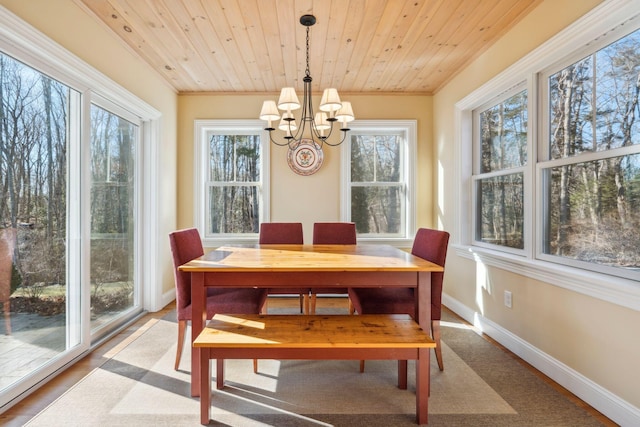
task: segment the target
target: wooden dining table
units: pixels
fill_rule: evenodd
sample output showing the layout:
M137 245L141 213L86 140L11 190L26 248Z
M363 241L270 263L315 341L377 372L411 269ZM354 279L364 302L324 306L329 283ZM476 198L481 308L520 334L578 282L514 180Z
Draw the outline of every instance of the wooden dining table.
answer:
M222 246L179 267L180 271L191 273L192 323L192 344L204 328L206 320L206 287L292 288L297 287L318 288L381 287L410 287L416 290L416 313L414 317L424 331L430 331L431 307L431 272L443 272L442 267L397 248L387 245L362 244L358 245L258 245ZM192 347L191 366L191 396L200 396L200 350Z

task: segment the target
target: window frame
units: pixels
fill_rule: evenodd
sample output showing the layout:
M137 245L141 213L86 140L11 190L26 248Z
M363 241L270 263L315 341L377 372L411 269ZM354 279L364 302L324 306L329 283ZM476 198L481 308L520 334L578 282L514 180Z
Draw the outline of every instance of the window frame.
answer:
M143 141L145 136L144 127L144 121L137 115L132 113L111 100L97 94L93 94L89 103L89 120L91 119L90 106L95 106L124 119L135 126L135 156L133 164L133 175L135 182L132 196L134 200L133 215L133 220L135 224L133 236L135 249L141 246L143 226L141 225L143 216L143 191L140 182L143 178L144 163L143 154ZM141 285L143 276L142 261L142 255L140 250L134 250L132 255L133 259L133 281L139 285L134 287L133 305L121 313L137 314L142 308L144 292ZM93 335L101 337L109 333L114 322L107 322L92 330ZM91 200L91 189L96 182L89 178L90 185L88 195ZM89 226L88 231L90 241L94 237ZM91 149L86 150L90 156ZM90 222L90 214L86 219ZM88 176L92 175L89 169ZM90 141L92 136L88 135Z
M566 28L456 103L454 110L454 149L455 169L453 173L454 186L461 191L454 201L456 216L454 240L451 245L458 256L511 272L625 307L640 311L640 289L638 272L631 278L608 274L600 269L596 271L559 263L538 257L541 227L540 202L530 212L534 216L528 230L533 238L531 247L520 255L476 245L473 240L472 228L473 214L471 179L473 139L473 111L500 93L524 81L530 89L529 99L541 99L539 75L549 68L572 63L571 59L585 56L588 49L595 51L594 45L601 43L605 45L638 28L640 12L625 0L611 0L596 7ZM532 176L531 187L536 201L542 200L542 183L537 168L541 145L537 137L544 132L539 120L532 114L541 114L540 101L529 111L529 131L536 144L529 166Z
M341 221L351 222L351 190L352 186L351 177L351 136L355 134L379 133L383 134L398 133L404 133L404 138L402 150L403 164L402 172L404 183L403 231L398 235L380 235L376 234L358 235L357 239L362 242L388 244L400 247L406 247L412 244L416 228L416 187L417 131L417 120L358 120L350 123L350 129L342 145L341 154L341 192L340 215Z
M489 248L518 255L525 255L531 252L532 244L531 234L532 210L531 166L535 158L533 154L533 134L531 123L536 119L532 97L535 93L527 81L522 81L472 110L473 121L472 132L473 162L471 181L471 192L473 212L470 227L471 231L470 235L474 246ZM527 160L525 165L486 172L481 172L480 114L490 108L523 91L527 91L527 117L528 115L526 148ZM523 173L523 199L524 203L523 212L523 237L524 245L522 249L484 242L477 239L478 234L477 211L480 201L478 187L479 182L485 179L511 175L518 173Z
M564 59L541 71L538 75L540 114L543 119L539 121L540 134L537 153L538 158L535 173L540 202L537 207L536 216L538 223L536 238L536 259L570 266L591 271L599 271L605 274L638 280L639 274L631 271L602 264L593 264L586 261L550 254L544 252L544 238L548 224L547 212L548 208L544 202L547 198L547 188L545 184L547 177L546 171L562 166L582 164L605 159L635 154L640 154L640 144L606 150L579 153L569 157L553 158L550 154L550 146L549 95L548 85L550 76L555 74L590 55L594 55L599 51L627 34L640 30L640 26L636 22L635 26L630 24L631 30L626 25L618 27L605 36L592 42L585 49L579 49Z
M201 236L203 245L207 247L215 247L224 244L238 244L257 243L260 233L206 233L208 220L207 207L209 203L208 180L208 135L212 133L245 135L250 134L259 136L261 153L260 158L260 180L257 186L257 192L259 199L259 223L270 221L270 142L268 134L264 129L263 123L258 120L250 120L238 119L234 120L214 119L194 120L194 181L195 185L194 200L194 222Z

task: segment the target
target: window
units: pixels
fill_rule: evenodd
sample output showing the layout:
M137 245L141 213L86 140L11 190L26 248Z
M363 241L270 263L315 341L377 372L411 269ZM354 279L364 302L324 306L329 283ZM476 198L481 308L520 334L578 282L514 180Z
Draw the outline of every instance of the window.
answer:
M462 246L457 247L458 255L623 306L637 309L637 282L640 278L640 147L640 115L638 77L640 73L640 27L637 8L623 2L613 1L604 3L456 104L456 120L459 124L457 155L460 174L457 204L462 220L458 225Z
M199 120L196 123L196 159L199 196L196 201L197 222L204 240L211 242L223 238L227 242L231 239L243 240L257 239L260 223L267 221L268 203L268 136L265 137L261 124L254 121L241 120L235 121Z
M636 30L571 64L544 74L548 128L541 142L543 147L539 169L546 208L542 211L543 235L541 251L548 259L592 269L615 268L608 272L623 275L640 267L640 107L639 103L640 47L640 30Z
M342 156L344 160L343 211L343 220L355 222L358 237L366 239L411 239L415 230L414 221L414 160L416 156L415 143L416 121L361 121L353 125L344 146Z
M489 243L515 249L524 249L524 210L525 167L527 163L528 114L527 103L527 90L519 90L518 92L475 112L474 117L477 154L474 163L474 193L476 202L474 227L476 242Z

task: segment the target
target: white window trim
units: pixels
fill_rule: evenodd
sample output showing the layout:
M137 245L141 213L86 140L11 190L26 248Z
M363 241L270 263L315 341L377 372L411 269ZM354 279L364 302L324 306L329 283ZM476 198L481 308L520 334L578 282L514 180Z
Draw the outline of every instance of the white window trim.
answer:
M459 197L454 199L457 222L454 227L452 247L458 256L502 269L635 310L640 312L640 286L638 281L565 266L535 259L532 249L524 257L473 245L472 222L471 175L472 161L472 111L484 104L487 100L526 79L531 87L535 86L536 75L574 52L576 48L584 46L640 15L637 0L612 0L603 3L492 79L487 83L456 103L454 113L455 126L454 157L457 161L454 173L454 188L460 188ZM535 167L537 159L532 157L529 163L531 168ZM533 120L530 113L530 131L534 131ZM539 198L539 190L534 187L534 194ZM530 92L530 97L539 96L537 92ZM530 241L533 236L526 236Z
M261 184L258 189L261 201L260 206L260 222L270 222L270 141L268 133L264 129L264 123L259 120L241 120L205 119L203 120L195 120L194 125L194 222L201 235L204 247L215 247L225 244L249 244L258 242L258 232L245 235L235 234L229 234L209 236L205 233L206 229L205 221L206 217L205 210L207 206L206 200L207 164L207 150L205 142L207 141L207 132L211 131L236 133L247 132L254 132L260 134L261 148L260 168L261 174Z
M407 188L405 214L405 237L358 237L358 243L368 243L387 244L402 248L411 247L416 230L416 185L417 131L417 120L358 120L350 123L351 131L364 131L381 132L400 131L406 133L407 139L406 149L404 153L405 169ZM351 135L350 131L341 147L341 192L340 215L341 221L351 221L350 215L351 195L349 182L350 172L350 153L348 140Z

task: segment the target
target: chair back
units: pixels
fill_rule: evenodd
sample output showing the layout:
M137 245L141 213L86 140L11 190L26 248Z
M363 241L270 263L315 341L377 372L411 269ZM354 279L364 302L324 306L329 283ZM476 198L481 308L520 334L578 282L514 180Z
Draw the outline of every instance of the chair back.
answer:
M313 244L355 245L357 243L355 222L323 222L321 223L315 223L313 231Z
M449 236L449 232L424 228L420 228L417 232L414 241L411 253L414 255L444 267L446 259ZM436 273L431 273L431 320L441 320L442 293L444 272L438 272Z
M174 275L176 290L176 304L178 313L182 312L181 309L187 306L191 303L191 274L179 270L178 267L194 259L204 255L204 251L198 230L193 228L175 231L169 234L170 246L172 254L174 270Z
M302 223L260 223L259 244L303 244L303 232Z

